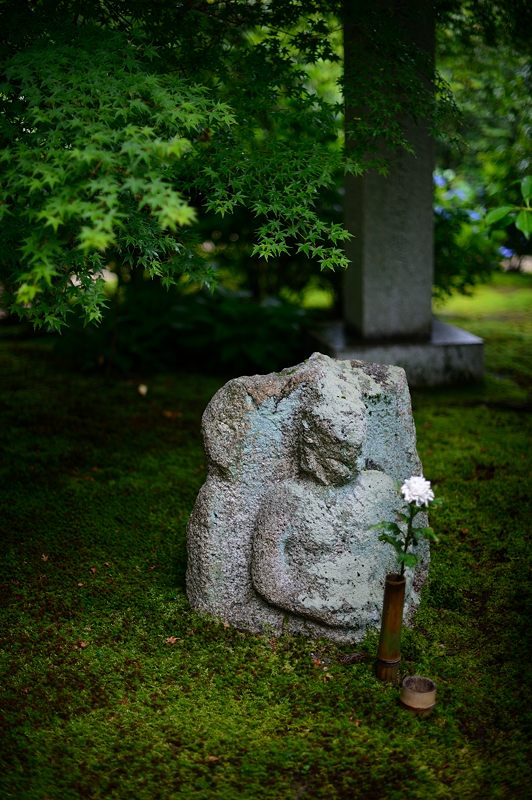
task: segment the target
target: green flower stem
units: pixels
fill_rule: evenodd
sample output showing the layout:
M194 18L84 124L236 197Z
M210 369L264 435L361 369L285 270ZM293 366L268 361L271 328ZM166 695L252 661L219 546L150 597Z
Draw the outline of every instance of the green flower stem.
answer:
M407 530L406 535L404 541L403 552L405 556L408 551L409 545L413 542L414 538L413 527L413 520L419 509L415 505L414 503L409 503L409 519L407 525ZM402 560L401 565L400 573L401 577L404 576L405 568L405 562Z

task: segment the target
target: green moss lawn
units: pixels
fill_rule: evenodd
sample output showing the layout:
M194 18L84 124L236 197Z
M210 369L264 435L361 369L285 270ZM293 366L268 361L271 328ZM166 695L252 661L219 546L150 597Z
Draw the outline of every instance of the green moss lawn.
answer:
M398 707L398 690L375 681L372 671L377 633L352 647L288 637L246 635L190 611L185 595L185 525L205 472L200 433L201 410L222 381L193 374L161 374L123 379L76 374L61 364L47 339L25 336L19 328L3 325L0 344L0 518L2 556L0 797L21 800L215 798L284 799L523 798L530 797L530 604L528 548L532 362L532 275L502 275L471 298L456 298L438 310L441 316L485 337L488 374L483 386L413 393L419 448L426 474L445 503L431 517L442 543L434 548L430 576L413 630L404 631L403 672L430 675L438 684L438 705L432 717L420 720Z

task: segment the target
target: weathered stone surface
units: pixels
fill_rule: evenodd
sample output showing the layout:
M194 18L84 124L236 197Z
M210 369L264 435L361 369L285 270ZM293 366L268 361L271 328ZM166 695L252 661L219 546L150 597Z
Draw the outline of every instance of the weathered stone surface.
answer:
M420 472L408 388L403 369L361 362L337 361L317 353L302 364L277 374L237 378L229 382L211 399L202 419L209 474L199 493L188 527L187 594L192 605L240 628L255 631L292 632L350 642L361 636L367 627L379 625L385 575L395 568L393 548L381 542L372 526L385 519L393 520L400 503L396 483ZM415 574L408 574L405 608L407 619L419 601L418 593L427 571L428 548L423 544Z

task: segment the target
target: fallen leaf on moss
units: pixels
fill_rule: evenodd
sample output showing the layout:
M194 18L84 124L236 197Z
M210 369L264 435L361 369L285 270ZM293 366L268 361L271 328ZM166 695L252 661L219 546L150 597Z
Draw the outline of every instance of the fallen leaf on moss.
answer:
M176 419L182 417L182 413L181 411L171 410L163 410L162 414L165 418L170 419Z
M342 655L338 658L338 662L342 664L351 664L360 662L366 660L367 656L363 653L358 652L354 652L348 654Z

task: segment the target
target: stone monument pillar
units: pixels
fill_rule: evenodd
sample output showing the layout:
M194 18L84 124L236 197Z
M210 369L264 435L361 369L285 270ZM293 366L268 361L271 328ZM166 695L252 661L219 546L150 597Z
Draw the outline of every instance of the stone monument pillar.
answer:
M407 135L415 150L415 156L403 151L389 155L390 170L387 176L369 173L362 177L347 176L345 190L345 222L353 237L347 244L346 249L351 265L345 276L344 291L344 319L348 332L371 343L384 340L407 341L426 341L430 339L432 324L431 304L433 277L433 196L432 175L434 162L432 141L424 128L410 123Z
M433 192L434 146L425 125L412 120L403 122L406 137L413 147L414 154L403 151L388 152L381 142L379 152L386 157L390 173L385 177L371 170L361 177L348 176L345 185L345 224L353 236L345 248L351 264L344 276L343 320L327 325L318 335L321 348L340 359L358 359L404 367L411 385L439 385L479 380L483 373L483 342L478 337L433 319L431 301L434 265L433 230ZM379 20L383 19L415 47L426 51L431 59L434 51L434 17L431 5L423 0L377 0ZM359 4L345 1L345 65L347 80L354 80L361 70L364 80L372 80L372 75L365 60L365 48L370 47L358 29ZM364 114L364 108L353 109L346 103L346 118ZM376 57L373 50L366 60L372 59Z

